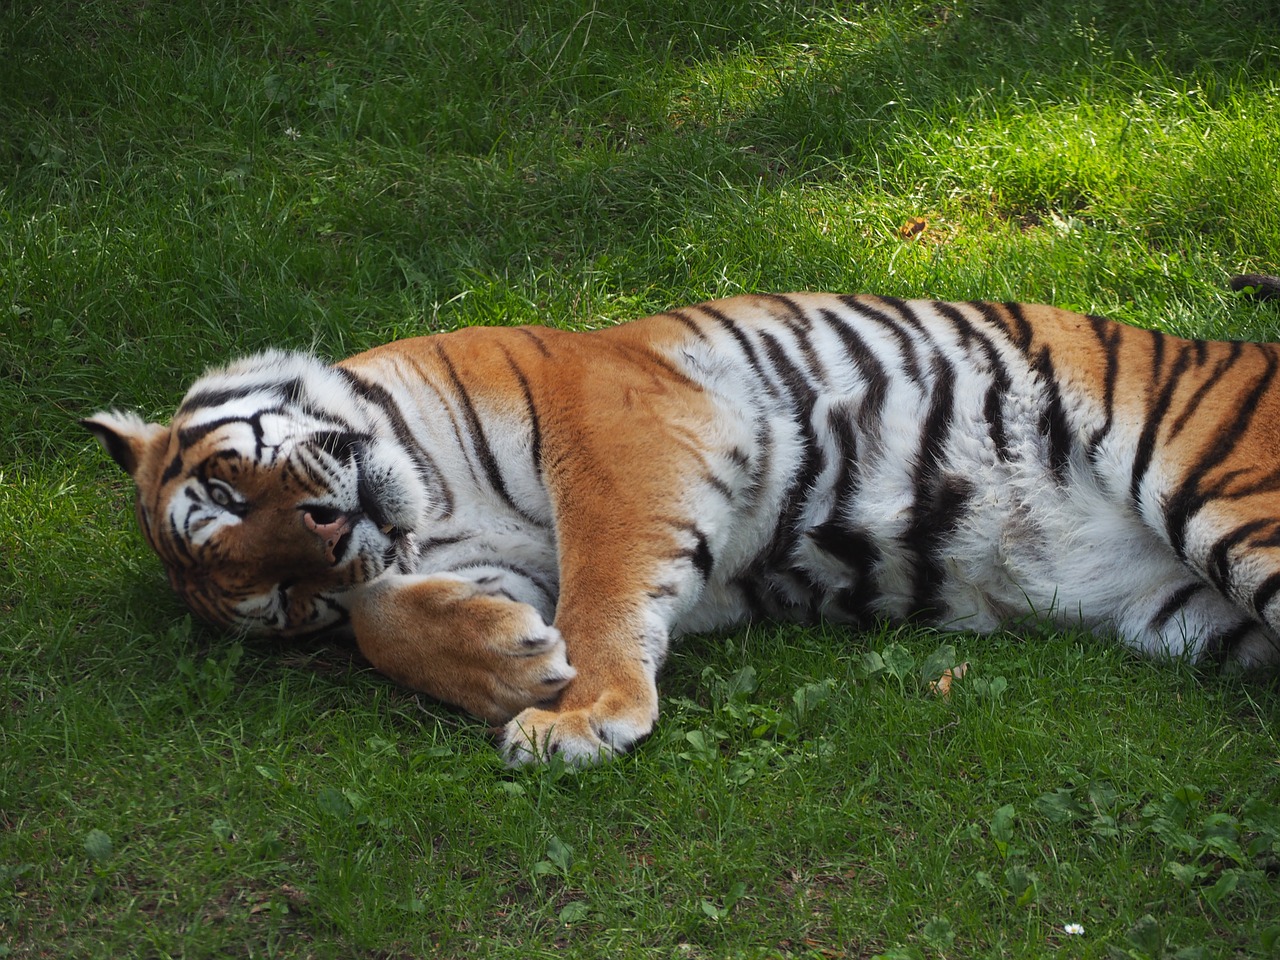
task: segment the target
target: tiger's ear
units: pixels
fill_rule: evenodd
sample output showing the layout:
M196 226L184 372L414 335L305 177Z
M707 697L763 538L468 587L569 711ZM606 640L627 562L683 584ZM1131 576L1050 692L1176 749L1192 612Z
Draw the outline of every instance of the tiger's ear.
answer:
M146 450L168 432L168 428L160 424L146 422L136 414L130 412L104 411L78 422L92 433L121 468L132 477L136 477L136 472Z

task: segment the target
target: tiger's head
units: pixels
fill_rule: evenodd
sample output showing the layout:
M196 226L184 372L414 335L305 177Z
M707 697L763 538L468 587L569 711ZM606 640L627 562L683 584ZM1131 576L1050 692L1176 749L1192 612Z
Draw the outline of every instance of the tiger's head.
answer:
M259 635L298 636L343 624L347 617L343 594L392 568L413 571L415 536L426 512L427 498L419 466L399 441L384 400L353 376L305 354L272 351L209 372L191 387L169 426L146 422L135 414L109 411L81 421L136 483L136 516L146 540L161 558L173 588L196 614L214 623Z

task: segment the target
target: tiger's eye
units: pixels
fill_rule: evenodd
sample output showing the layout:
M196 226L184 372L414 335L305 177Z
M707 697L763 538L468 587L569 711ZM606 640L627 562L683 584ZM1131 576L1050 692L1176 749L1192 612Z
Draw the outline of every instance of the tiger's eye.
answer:
M205 482L208 494L212 502L218 506L236 512L241 512L245 509L246 505L233 488L224 482L214 479L210 479Z

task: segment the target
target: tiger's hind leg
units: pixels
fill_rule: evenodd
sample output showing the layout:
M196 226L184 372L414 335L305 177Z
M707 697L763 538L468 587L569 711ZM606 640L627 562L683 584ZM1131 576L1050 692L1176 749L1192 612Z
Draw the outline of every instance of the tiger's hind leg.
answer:
M1233 659L1250 666L1275 661L1278 648L1275 634L1212 585L1188 573L1183 577L1173 576L1154 586L1145 597L1136 598L1117 619L1117 632L1131 644L1152 655L1187 655L1199 660L1219 661Z
M1254 495L1218 499L1197 505L1193 514L1184 517L1174 499L1170 523L1174 547L1199 576L1199 590L1185 587L1186 609L1212 605L1210 598L1216 599L1220 614L1216 624L1205 624L1197 653L1201 658L1220 662L1237 661L1250 666L1280 664L1280 497L1260 492ZM1172 608L1177 598L1171 597L1169 603Z

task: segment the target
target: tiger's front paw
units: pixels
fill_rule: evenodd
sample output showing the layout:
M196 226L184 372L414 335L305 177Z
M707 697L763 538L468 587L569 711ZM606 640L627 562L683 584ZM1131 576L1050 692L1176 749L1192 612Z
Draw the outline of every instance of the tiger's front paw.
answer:
M557 628L544 624L534 613L526 631L499 641L496 652L502 659L502 663L496 666L495 673L501 688L499 695L506 709L505 717L509 717L530 704L544 704L552 702L576 676L576 670L567 660L565 643Z
M553 756L559 756L571 766L586 766L606 761L631 749L652 731L657 716L656 705L621 702L606 695L589 707L557 711L534 708L525 709L505 726L500 749L509 766L545 763Z

